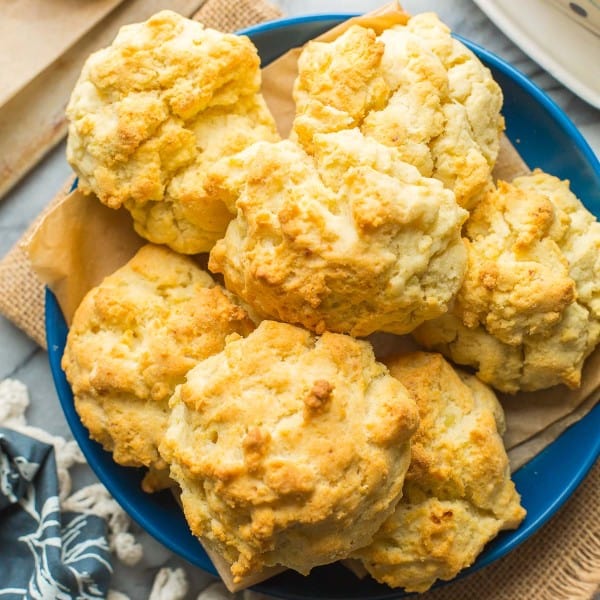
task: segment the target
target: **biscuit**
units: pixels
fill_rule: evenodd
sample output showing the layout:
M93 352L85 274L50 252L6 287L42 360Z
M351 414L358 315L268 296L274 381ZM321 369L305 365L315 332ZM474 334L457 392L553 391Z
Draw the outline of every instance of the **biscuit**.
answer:
M422 177L416 168L400 160L396 150L365 137L356 129L315 136L314 156L309 156L294 142L259 143L222 164L221 177L211 182L222 189L222 196L237 206L237 215L210 254L209 268L224 275L226 286L264 317L300 325L321 334L324 330L363 336L378 330L401 334L410 331L423 321L445 313L461 283L466 265L466 252L459 232L468 213L456 204L453 194L436 180Z
M196 362L221 350L230 333L248 334L253 327L244 310L237 305L227 291L215 284L211 277L190 259L159 246L145 245L127 264L105 279L87 294L75 314L67 339L62 365L73 391L76 409L91 438L113 453L115 462L123 465L149 467L152 473L147 482L149 488L161 481L160 470L167 468L157 449L167 425L168 400L177 384L182 382L186 373Z
M466 275L458 294L454 313L469 327L481 326L489 333L504 343L512 345L523 344L523 337L545 332L560 320L565 310L575 299L575 283L569 275L569 265L553 236L553 231L560 227L560 217L547 197L533 190L529 193L516 186L499 181L498 188L487 195L472 212L463 230L468 242L469 261Z
M397 149L402 159L418 168L422 175L438 179L455 192L458 203L465 208L472 208L491 182L491 172L498 156L500 136L505 124L500 113L503 99L501 90L489 71L468 48L450 35L450 30L432 12L413 16L404 26L393 26L377 37L373 30L354 25L332 43L308 42L298 61L299 73L294 88L297 113L293 127L294 135L309 152L313 151L314 134L359 127L364 134Z
M580 385L582 364L600 340L600 225L569 189L569 183L537 170L531 175L518 178L510 184L499 182L498 189L490 193L473 212L463 229L468 239L469 259L467 272L452 313L422 325L414 334L417 340L426 347L438 350L457 363L475 367L481 379L503 392L532 391L563 383L574 389Z
M67 109L69 124L67 158L79 177L78 187L85 193L95 193L102 202L114 209L124 205L132 214L136 231L151 242L167 244L178 252L190 254L207 251L223 233L231 216L222 203L211 198L203 188L204 173L217 158L239 151L259 139L278 140L275 124L259 91L261 81L257 51L248 38L215 31L170 11L161 11L145 22L122 27L112 45L89 56L72 94Z
M510 476L508 460L501 437L504 427L502 408L491 390L473 376L457 372L438 354L418 352L386 360L391 374L403 383L417 402L420 418L419 428L413 438L411 463L404 482L404 493L394 512L384 523L371 544L356 551L352 557L360 559L370 574L380 582L409 591L425 592L437 579L450 580L461 570L472 564L485 545L502 530L516 528L526 515Z
M316 565L330 563L369 542L381 523L393 510L399 498L410 455L410 438L418 426L416 406L402 384L391 376L383 364L376 362L370 344L350 337L326 332L319 338L296 326L265 320L245 339L229 337L223 351L201 362L188 373L185 384L178 386L170 402L172 413L160 451L171 466L171 476L181 485L183 509L192 532L230 564L235 582L268 566L282 565L306 574Z

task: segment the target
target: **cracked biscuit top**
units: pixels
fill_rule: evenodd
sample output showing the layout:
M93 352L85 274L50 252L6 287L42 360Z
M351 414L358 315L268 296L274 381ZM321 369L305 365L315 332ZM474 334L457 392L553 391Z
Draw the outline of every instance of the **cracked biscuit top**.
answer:
M401 334L413 330L419 323L443 314L460 286L466 265L466 252L459 232L468 213L455 203L454 194L434 179L422 177L416 168L402 161L396 150L365 137L356 129L315 136L314 154L310 157L294 142L259 143L232 158L223 160L211 181L227 203L236 204L237 215L210 254L209 268L224 275L226 285L264 317L299 324L320 334L325 330L364 336L378 330Z
M245 339L230 337L222 352L197 364L172 397L169 426L160 450L171 465L171 476L181 485L184 511L193 533L229 562L235 580L261 570L264 566L283 565L307 574L312 567L337 560L359 546L368 543L383 520L390 514L399 498L410 455L410 438L418 425L415 404L400 382L394 379L383 365L375 361L371 345L344 335L327 333L318 338L302 328L267 320Z
M67 157L79 177L79 188L86 193L94 192L103 203L113 208L123 205L132 213L137 232L154 243L165 243L177 251L190 254L207 251L223 233L231 216L221 202L213 200L203 189L204 173L217 158L239 151L259 139L278 140L274 122L259 92L261 79L257 51L248 38L214 31L170 11L161 11L145 22L122 27L112 45L91 55L85 63L67 108L69 123Z
M187 371L200 360L223 349L226 336L232 333L247 334L253 329L253 324L227 291L215 284L211 277L190 259L163 247L145 245L127 264L105 279L88 293L76 311L68 336L62 364L73 391L76 409L91 437L112 453L116 462L129 466L144 466L159 470L167 466L156 450L167 426L169 398L177 384L182 382Z
M517 178L510 184L500 182L497 190L490 193L475 210L465 226L469 256L467 272L452 312L421 326L414 333L417 340L426 346L440 351L457 363L476 367L480 378L502 391L510 393L542 389L563 383L573 388L580 386L582 364L600 340L600 224L570 190L569 183L537 170L531 175Z
M403 496L392 515L384 522L371 544L355 552L353 556L360 559L374 578L393 587L402 587L409 591L425 592L437 579L449 580L473 563L485 545L502 530L516 528L526 515L510 476L508 460L501 436L504 430L504 417L502 409L491 389L474 377L454 370L441 355L418 352L386 359L390 373L403 383L417 402L420 418L419 428L413 438L411 463L405 479Z
M491 182L491 172L499 152L499 140L505 124L501 115L502 92L489 71L468 48L450 35L450 30L432 13L423 13L410 18L406 25L393 26L377 36L373 30L359 26L353 26L332 43L309 42L298 60L299 73L294 89L297 112L293 127L294 134L307 151L312 152L315 134L359 127L364 134L397 149L402 159L418 168L422 175L439 179L448 188L453 190L460 205L471 209Z

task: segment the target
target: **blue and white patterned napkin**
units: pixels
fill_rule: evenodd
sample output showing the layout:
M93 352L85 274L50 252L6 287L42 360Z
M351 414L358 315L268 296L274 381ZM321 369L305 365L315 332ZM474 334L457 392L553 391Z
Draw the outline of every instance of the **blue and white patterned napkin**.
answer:
M107 596L112 570L112 560L108 542L106 521L98 516L70 511L61 512L56 462L53 446L7 428L0 428L0 600L35 599L44 600L101 599Z

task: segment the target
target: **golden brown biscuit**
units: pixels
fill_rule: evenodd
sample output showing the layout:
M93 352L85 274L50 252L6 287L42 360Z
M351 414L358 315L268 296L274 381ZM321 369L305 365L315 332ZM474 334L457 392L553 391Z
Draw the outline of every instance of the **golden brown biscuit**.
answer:
M387 360L391 374L403 383L416 400L419 410L420 424L412 443L412 460L404 482L404 494L395 511L384 523L371 544L356 551L353 557L360 558L371 575L381 582L410 591L424 592L438 579L450 580L461 570L472 564L485 545L501 530L516 528L526 515L510 476L508 460L501 438L504 426L502 409L492 391L473 376L458 373L439 355L418 352Z
M382 75L381 62L385 48L373 30L354 24L334 41L330 43L309 41L303 49L298 60L298 76L294 85L294 98L296 105L296 115L293 125L293 131L302 145L310 152L312 148L312 139L315 134L349 129L360 126L366 115L374 109L381 109L386 105L392 90Z
M302 328L267 320L245 339L230 337L222 352L201 362L187 374L186 382L177 388L170 403L172 409L168 429L159 450L171 465L171 476L181 485L184 511L192 532L228 561L235 580L272 565L284 565L306 574L312 567L334 561L370 541L377 528L392 511L400 495L405 472L410 458L410 439L418 424L415 404L400 382L391 377L384 365L375 361L370 344L346 336L326 332L318 339Z
M278 140L273 119L259 93L260 83L259 59L256 49L248 38L204 28L202 24L182 17L171 11L161 11L145 22L122 27L112 45L91 55L84 66L67 108L69 123L67 157L79 177L79 188L85 193L94 192L102 202L113 208L123 205L132 213L138 233L153 242L166 244L177 251L190 254L207 251L223 233L231 216L220 201L212 199L203 188L205 172L219 157L238 152L259 139Z
M489 165L494 165L499 152L500 135L504 128L504 119L500 113L503 101L502 91L490 72L466 46L452 36L449 28L432 13L422 13L414 16L407 24L407 30L417 37L423 45L440 59L448 74L448 92L453 104L458 104L465 107L461 114L466 120L465 127L469 130L477 148L481 153ZM448 118L445 129L449 129L451 122Z
M227 291L214 283L211 277L191 260L162 247L147 244L125 265L88 293L76 312L68 336L62 364L73 391L76 409L92 438L113 453L115 461L122 465L150 467L154 474L147 481L149 487L161 480L160 470L167 466L156 450L167 424L169 398L177 384L182 382L186 373L196 362L221 350L228 335L232 333L248 334L253 327L244 310L237 305Z
M237 196L237 215L210 254L209 269L223 273L227 287L265 317L302 325L318 333L326 330L363 336L378 330L401 334L410 331L423 321L444 313L460 285L466 264L466 252L459 233L467 213L456 204L453 194L434 179L422 177L416 168L401 161L395 149L382 145L355 129L315 136L314 157L289 140L275 144L259 143L221 164L220 177L212 181L232 203Z
M511 185L502 183L475 210L465 226L465 232L469 240L469 266L453 312L421 326L413 335L426 347L438 350L457 363L476 367L480 378L500 390L510 393L543 389L562 383L574 388L579 386L584 361L600 341L600 225L569 189L569 183L539 171L531 175L515 179Z
M504 123L501 114L502 92L489 71L468 48L450 35L450 30L432 12L413 16L405 25L388 28L378 37L368 28L353 26L332 43L310 42L299 57L299 73L294 89L297 112L293 128L295 136L309 152L313 151L314 134L359 127L365 135L398 149L402 159L418 168L422 175L437 178L454 191L461 207L472 208L490 183L492 170L499 151L499 142Z
M469 267L458 295L454 312L467 327L483 326L486 331L501 341L511 345L523 344L523 337L545 332L560 320L565 310L575 299L575 283L569 275L569 265L552 234L561 227L560 218L549 199L534 190L529 193L505 182L499 182L497 189L489 193L472 212L464 228L464 234L468 241Z

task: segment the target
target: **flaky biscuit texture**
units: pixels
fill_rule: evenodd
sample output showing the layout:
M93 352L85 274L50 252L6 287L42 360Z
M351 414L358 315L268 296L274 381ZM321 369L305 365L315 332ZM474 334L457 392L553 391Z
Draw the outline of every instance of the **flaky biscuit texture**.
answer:
M161 451L171 465L171 475L181 485L183 510L193 532L229 562L235 580L272 565L283 565L307 574L315 565L333 562L370 541L377 528L393 510L399 498L410 457L410 439L417 426L417 409L403 385L389 374L384 365L375 361L370 343L328 332L319 337L292 325L265 320L245 339L230 337L222 352L201 362L188 373L186 382L177 388L171 400L172 412Z
M543 389L561 383L573 388L579 387L584 360L600 342L600 224L569 189L569 183L537 170L531 175L518 178L510 184L500 182L497 190L489 194L473 212L465 227L469 243L469 262L464 282L458 294L453 312L420 327L414 335L425 346L439 350L456 362L477 368L480 377L498 389L510 393Z
M490 183L492 170L499 151L499 142L504 123L501 114L502 92L489 71L467 47L450 36L450 30L432 12L413 16L405 26L393 26L377 37L373 30L359 26L352 27L331 43L311 42L305 47L298 61L299 73L294 89L297 112L293 128L294 134L307 151L312 152L314 135L319 132L329 132L358 127L367 135L385 144L397 148L403 160L417 167L424 176L437 178L454 191L461 206L472 209Z
M241 150L259 139L278 140L273 119L259 93L260 83L259 59L256 49L247 37L214 31L170 11L161 11L145 22L122 27L112 45L91 55L84 66L67 108L69 123L67 157L79 177L79 188L85 193L94 192L102 202L115 209L123 205L132 213L136 230L152 242L165 244L182 253L206 252L223 233L231 216L221 202L210 197L203 188L204 173L217 158Z
M209 269L223 273L227 287L265 317L302 325L318 333L326 330L364 336L378 330L405 334L423 321L444 313L461 283L466 263L466 253L459 231L468 213L455 204L454 195L436 180L422 177L416 168L401 161L396 150L365 137L356 129L315 136L315 154L311 157L290 140L274 144L259 143L227 161L218 184L231 199L236 197L237 217L230 223L225 237L216 244L210 255Z
M548 198L534 190L528 193L514 185L499 181L497 189L487 195L473 211L464 228L464 233L469 242L469 264L466 276L458 295L454 313L469 327L483 326L486 331L503 342L512 345L522 344L524 337L538 333L544 333L561 319L565 310L575 299L575 283L569 275L569 264L554 238L562 228L561 217Z
M425 592L437 579L449 580L473 563L485 545L501 530L516 528L526 515L510 476L508 460L501 437L504 427L502 409L491 389L472 376L458 373L439 355L418 352L386 360L392 375L403 383L417 402L420 416L419 428L413 439L411 464L405 479L403 496L392 515L384 523L371 544L353 553L377 580L393 587L402 587L409 591Z
M227 291L215 284L211 277L191 260L162 247L147 244L125 265L88 293L76 311L68 336L62 364L73 391L76 409L92 438L112 452L116 462L123 465L151 467L153 473L147 482L161 480L160 470L167 466L156 450L166 428L168 415L168 400L177 384L182 382L187 371L199 360L218 352L223 348L226 336L232 333L247 334L253 329L253 324Z

